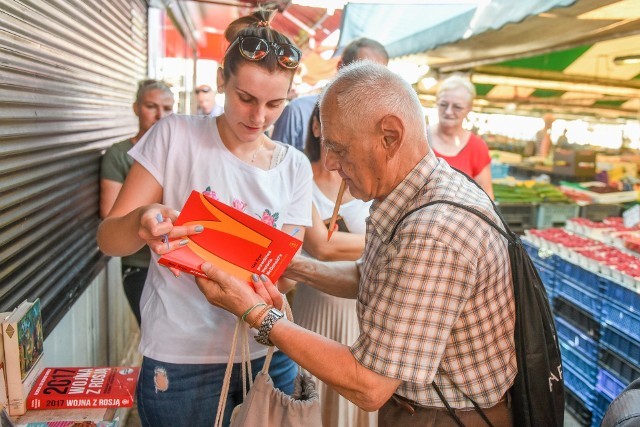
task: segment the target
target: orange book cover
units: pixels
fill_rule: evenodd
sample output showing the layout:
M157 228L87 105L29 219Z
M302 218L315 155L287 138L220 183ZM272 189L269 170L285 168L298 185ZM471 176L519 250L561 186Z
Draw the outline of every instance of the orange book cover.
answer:
M203 232L186 237L188 241L187 245L161 256L158 262L163 265L176 268L197 276L206 277L199 267L206 261L210 262L238 278L249 281L253 273L267 275L275 284L302 244L300 240L235 208L196 191L193 191L181 211L174 225L201 225L205 228Z

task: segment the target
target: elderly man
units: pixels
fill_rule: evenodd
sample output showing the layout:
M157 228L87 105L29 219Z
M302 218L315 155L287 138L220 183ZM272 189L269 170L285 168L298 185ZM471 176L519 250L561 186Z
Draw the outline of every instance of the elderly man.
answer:
M281 318L278 310L253 310L245 317L248 323L257 325L260 341L276 345L304 368L365 410L379 410L379 426L457 426L436 390L440 391L459 419L467 426L486 425L469 398L473 399L495 427L513 425L507 395L517 371L514 347L514 302L506 241L489 225L465 210L442 203L416 209L430 201L451 200L473 207L499 223L488 197L462 174L457 173L429 150L421 105L413 88L385 67L371 62L359 62L343 68L321 98L322 137L327 153L326 168L340 172L353 195L364 200L374 200L367 225L366 245L362 258L356 262L319 262L296 256L284 274L289 278L304 282L330 294L356 299L361 335L350 347L335 343ZM240 316L256 303L265 302L280 306L283 297L268 280L254 283L257 291L207 263L202 268L211 280L197 279L199 287L210 302Z

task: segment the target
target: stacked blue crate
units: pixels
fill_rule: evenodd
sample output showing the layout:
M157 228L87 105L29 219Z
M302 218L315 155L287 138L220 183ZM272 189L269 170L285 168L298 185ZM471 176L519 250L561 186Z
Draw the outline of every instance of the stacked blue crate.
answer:
M604 414L612 399L633 380L640 377L640 293L610 280L539 248L524 237L523 243L542 279L553 307L563 360L567 410L584 426L598 427Z
M640 377L640 315L638 311L640 304L640 294L636 291L625 286L603 277L601 281L604 295L602 307L602 329L595 401L592 420L592 426L598 426L610 402L631 382Z
M555 274L556 264L558 257L548 250L542 249L525 239L522 240L523 245L533 262L537 270L544 285L548 297L551 304L553 303L553 299L555 283Z
M599 276L565 259L559 258L556 263L556 271L554 291L554 310L563 360L563 374L566 388L577 398L573 402L582 412L591 414L591 419L583 419L584 426L590 426L596 416L594 409L597 398L596 386L597 380L601 314L603 302L602 289ZM567 404L572 404L570 398Z

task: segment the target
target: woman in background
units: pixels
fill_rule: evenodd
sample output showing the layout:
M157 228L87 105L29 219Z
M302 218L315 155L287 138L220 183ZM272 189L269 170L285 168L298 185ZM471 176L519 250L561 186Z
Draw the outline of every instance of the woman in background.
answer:
M474 85L469 80L459 76L452 76L442 82L436 94L436 103L439 119L438 123L429 126L427 130L429 143L436 156L445 160L451 166L463 172L475 180L493 200L493 195L491 171L491 160L486 142L470 131L463 128L464 121L471 110L476 93Z
M345 260L357 260L364 249L366 220L371 202L364 202L354 198L346 189L339 211L338 230L331 235L331 240L327 241L327 225L332 214L342 179L336 171L330 171L324 167L326 151L321 147L319 108L316 104L311 116L305 150L313 169L313 225L307 229L303 245L303 249L306 254L322 261ZM353 345L359 334L359 330L356 307L356 300L336 297L319 291L302 283L298 283L293 302L294 320L301 326L346 345ZM377 423L377 412L369 412L363 411L316 378L317 390L320 398L323 427L374 427Z
M113 145L104 153L101 163L100 196L100 217L105 218L111 209L134 161L128 152L154 124L165 116L173 113L174 98L170 88L166 83L156 80L149 79L139 82L136 98L133 104L133 110L138 119L139 126L138 133L131 138ZM150 257L149 247L145 246L134 254L121 258L123 288L129 304L136 318L139 327L141 323L140 302L142 293L147 274Z

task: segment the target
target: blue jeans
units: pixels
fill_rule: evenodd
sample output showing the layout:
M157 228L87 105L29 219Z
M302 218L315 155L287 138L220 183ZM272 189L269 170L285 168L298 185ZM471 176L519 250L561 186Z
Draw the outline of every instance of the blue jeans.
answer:
M211 427L214 423L226 367L226 364L175 364L160 362L144 356L136 393L139 416L143 427ZM297 365L281 351L276 351L273 356L269 369L269 374L273 380L275 386L285 393L290 395L293 391L293 383L297 373ZM224 425L228 426L233 408L243 401L242 391L241 364L234 364L230 382L230 386L224 413ZM253 378L262 369L265 357L251 361Z

